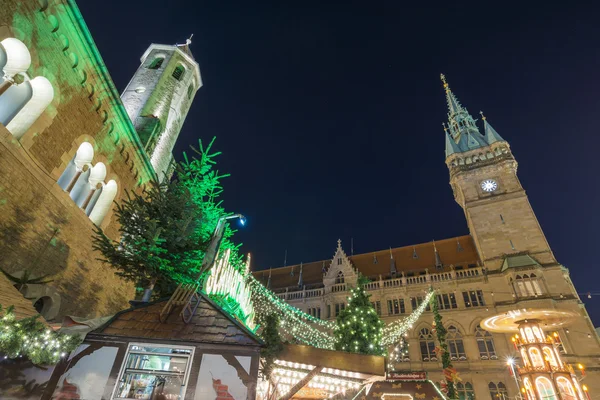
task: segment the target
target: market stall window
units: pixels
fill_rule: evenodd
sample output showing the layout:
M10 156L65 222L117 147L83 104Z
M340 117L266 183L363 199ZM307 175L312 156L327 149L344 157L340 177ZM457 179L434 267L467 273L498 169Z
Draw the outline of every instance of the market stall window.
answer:
M135 399L152 400L166 398L184 398L193 354L193 348L182 346L173 347L157 344L130 344L120 376L113 399Z

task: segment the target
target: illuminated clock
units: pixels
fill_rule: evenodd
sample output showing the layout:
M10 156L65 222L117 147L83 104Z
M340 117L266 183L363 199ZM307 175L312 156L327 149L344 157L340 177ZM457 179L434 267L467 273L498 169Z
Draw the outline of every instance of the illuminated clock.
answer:
M491 192L495 191L498 187L498 186L497 182L491 179L487 179L482 182L481 183L481 187L483 191L487 192Z

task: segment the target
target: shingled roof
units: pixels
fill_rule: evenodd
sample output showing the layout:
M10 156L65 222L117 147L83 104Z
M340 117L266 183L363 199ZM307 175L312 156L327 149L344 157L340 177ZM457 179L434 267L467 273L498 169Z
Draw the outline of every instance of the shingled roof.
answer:
M175 307L164 323L160 322L159 316L168 299L160 300L156 302L122 311L117 314L103 326L93 331L92 335L97 334L143 338L174 340L183 340L192 342L256 346L263 345L262 341L244 326L233 318L207 297L202 295L199 305L190 323L184 323L180 315L181 307Z
M380 274L383 278L390 276L390 251L393 256L398 277L403 273L418 273L427 269L432 273L450 270L450 266L466 268L470 265L477 265L479 258L473 241L470 235L460 236L460 237L378 251L355 255L348 257L355 268L364 275L372 279L379 279ZM271 289L275 290L290 287L298 287L299 264L290 266L275 268L271 270ZM303 282L307 287L311 286L315 287L323 284L323 268L327 269L331 266L332 259L313 262L303 263ZM269 269L253 272L254 277L266 285L269 274ZM435 248L437 251L442 265L440 268L436 267ZM294 275L290 275L293 269Z

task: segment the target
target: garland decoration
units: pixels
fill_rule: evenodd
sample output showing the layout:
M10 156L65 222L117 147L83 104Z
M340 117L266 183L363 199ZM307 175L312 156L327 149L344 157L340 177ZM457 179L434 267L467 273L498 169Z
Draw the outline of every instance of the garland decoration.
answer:
M323 349L334 350L337 339L333 333L337 325L335 321L325 321L308 314L283 301L279 297L250 274L247 274L247 281L252 297L256 317L258 321L264 320L267 314L277 314L280 319L280 328L283 338L296 343L300 343ZM379 348L385 348L399 343L404 335L420 317L427 307L435 291L431 290L425 297L422 303L407 317L401 320L397 320L385 326L378 335ZM373 343L374 348L377 343Z
M429 304L432 298L437 298L433 295L435 291L430 290L425 297L422 303L418 306L416 310L407 317L401 320L397 320L390 323L383 328L382 343L383 346L390 346L398 343L406 332L411 329L414 323L416 323Z
M441 383L441 387L449 399L458 399L455 383L460 381L457 371L454 369L450 359L450 354L448 350L448 345L446 341L447 330L443 325L441 316L439 312L439 304L437 296L431 296L430 299L434 320L432 327L432 332L436 334L439 345L435 350L436 354L441 357L444 377Z
M38 320L38 316L17 320L14 313L14 306L10 306L4 310L4 316L0 318L0 353L4 353L6 358L15 358L23 356L29 359L33 364L40 365L54 365L63 357L77 348L82 341L82 337L57 333L48 328L45 324ZM0 304L0 314L2 314L3 309Z

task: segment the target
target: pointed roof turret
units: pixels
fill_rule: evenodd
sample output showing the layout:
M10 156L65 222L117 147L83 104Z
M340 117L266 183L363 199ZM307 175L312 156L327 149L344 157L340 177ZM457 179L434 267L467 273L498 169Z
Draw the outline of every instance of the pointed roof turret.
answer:
M448 108L448 127L443 126L446 134L446 156L459 152L463 152L482 147L489 145L485 138L480 132L476 124L476 120L472 117L465 107L461 105L447 83L445 76L441 73L441 78L445 92Z
M452 154L460 152L460 150L457 145L451 137L445 124L446 123L442 123L445 134L446 143L445 154L446 152L446 157L450 156Z
M184 44L175 44L176 48L177 47L194 60L195 60L192 53L191 54L190 46L192 42L192 40L193 34L191 34Z
M397 272L396 266L391 247L390 248L390 272L392 276L394 276L398 273Z
M298 284L298 288L299 287L301 288L303 285L303 264L301 261L300 268Z
M484 131L486 142L489 144L500 141L504 141L504 140L487 121L487 119L480 110L480 113L484 122Z
M435 266L438 270L439 269L443 267L443 263L442 262L436 246L435 241L433 241L434 252L435 256Z

